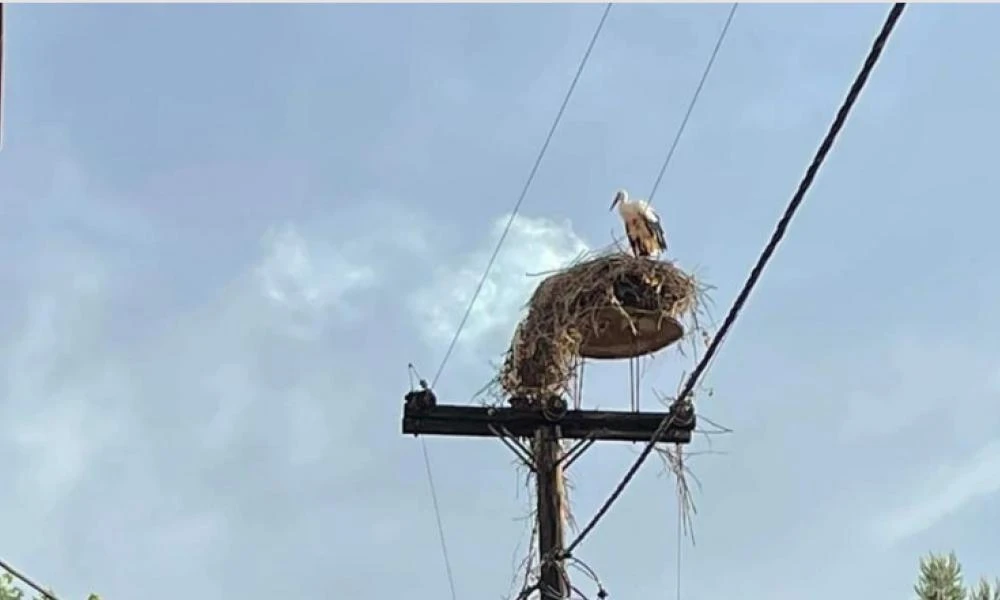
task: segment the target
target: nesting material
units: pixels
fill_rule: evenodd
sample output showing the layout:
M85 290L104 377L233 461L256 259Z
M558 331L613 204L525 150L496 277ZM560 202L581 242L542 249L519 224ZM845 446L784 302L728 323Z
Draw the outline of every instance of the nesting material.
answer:
M619 359L641 356L657 351L681 339L685 333L680 321L696 309L699 288L694 278L670 263L635 257L618 252L588 259L547 277L539 284L528 305L528 313L517 327L500 376L500 384L510 396L533 397L564 394L568 391L576 358Z

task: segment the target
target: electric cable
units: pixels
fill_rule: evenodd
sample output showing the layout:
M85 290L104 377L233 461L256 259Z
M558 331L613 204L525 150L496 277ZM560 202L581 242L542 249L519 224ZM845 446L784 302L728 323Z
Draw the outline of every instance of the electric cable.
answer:
M890 11L846 97L790 202L776 226L768 243L759 257L718 332L709 345L706 352L687 380L681 393L675 401L675 406L687 401L698 380L719 349L726 335L735 322L762 273L786 233L790 223L845 123L850 112L861 93L907 3L895 3ZM662 436L672 423L675 414L672 410L664 419L626 474L594 516L564 552L568 556L584 540L627 487Z

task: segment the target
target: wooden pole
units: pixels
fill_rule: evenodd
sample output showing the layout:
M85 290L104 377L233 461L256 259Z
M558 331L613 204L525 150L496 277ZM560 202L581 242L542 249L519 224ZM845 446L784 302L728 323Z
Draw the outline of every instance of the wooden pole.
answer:
M665 419L670 425L658 440L665 443L688 444L697 421L690 404L672 406L667 413L656 413L585 410L569 410L564 400L555 396L538 405L525 402L523 398L509 398L510 407L439 405L432 391L425 387L406 393L401 431L406 434L475 437L500 437L517 456L532 468L536 475L537 501L538 548L540 557L540 578L537 585L542 600L561 600L567 597L571 588L564 566L563 552L565 548L564 532L565 516L562 475L564 469L583 451L596 441L621 441L644 442L650 440ZM571 450L565 465L562 461L561 440L579 440L577 450ZM527 440L531 448L522 445L521 440ZM528 588L523 597L535 589Z
M556 426L548 425L537 430L534 450L536 470L538 539L540 562L540 593L543 600L553 600L566 598L568 594L566 574L560 554L564 547L564 512L561 481L562 470L559 464L560 450L559 433Z

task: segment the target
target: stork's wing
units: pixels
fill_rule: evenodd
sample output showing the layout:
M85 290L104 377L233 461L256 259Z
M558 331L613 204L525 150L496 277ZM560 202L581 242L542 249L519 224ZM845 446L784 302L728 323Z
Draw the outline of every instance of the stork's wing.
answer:
M644 214L650 230L655 237L658 244L661 249L666 250L667 246L664 232L657 213L648 204L644 204Z

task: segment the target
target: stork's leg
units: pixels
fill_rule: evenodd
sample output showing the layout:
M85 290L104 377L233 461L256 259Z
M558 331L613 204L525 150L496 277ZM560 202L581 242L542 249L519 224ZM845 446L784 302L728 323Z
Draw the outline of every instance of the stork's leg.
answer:
M634 256L639 257L643 256L643 248L640 240L634 237L629 236L629 242Z

